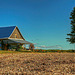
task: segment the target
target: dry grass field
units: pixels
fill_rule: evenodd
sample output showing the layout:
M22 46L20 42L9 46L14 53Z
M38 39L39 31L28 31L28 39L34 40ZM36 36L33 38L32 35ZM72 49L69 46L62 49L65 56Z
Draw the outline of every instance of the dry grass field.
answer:
M0 75L75 75L75 53L8 53L6 54L0 54Z

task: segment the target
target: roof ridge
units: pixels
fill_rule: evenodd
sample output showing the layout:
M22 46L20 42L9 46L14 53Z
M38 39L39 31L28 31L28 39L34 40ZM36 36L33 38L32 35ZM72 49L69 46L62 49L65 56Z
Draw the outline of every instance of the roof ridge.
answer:
M8 26L4 27L0 27L1 28L13 27L18 27L16 26Z

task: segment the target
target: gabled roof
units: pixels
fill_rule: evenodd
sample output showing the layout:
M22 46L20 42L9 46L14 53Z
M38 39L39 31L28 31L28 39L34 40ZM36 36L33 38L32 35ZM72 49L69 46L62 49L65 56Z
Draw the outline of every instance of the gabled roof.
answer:
M12 33L16 26L12 26L8 27L0 27L0 39L8 38Z

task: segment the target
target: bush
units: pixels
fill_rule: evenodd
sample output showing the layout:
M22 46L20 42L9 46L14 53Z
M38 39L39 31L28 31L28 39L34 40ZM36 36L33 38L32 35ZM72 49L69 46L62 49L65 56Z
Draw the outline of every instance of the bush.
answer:
M39 49L35 49L35 52L39 52L43 53L48 52L60 52L58 53L63 52L75 52L75 50L45 50Z
M35 49L34 44L30 44L29 49L33 51L34 51L34 47Z

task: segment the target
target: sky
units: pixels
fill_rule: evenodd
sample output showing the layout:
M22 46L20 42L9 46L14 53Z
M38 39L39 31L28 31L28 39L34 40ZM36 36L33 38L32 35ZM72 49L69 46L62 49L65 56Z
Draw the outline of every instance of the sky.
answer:
M68 37L67 34L70 33L71 29L71 25L70 24L71 20L69 19L71 11L72 11L75 6L75 0L0 0L0 27L13 26L17 26L21 32L23 36L26 40L35 44L35 48L53 49L61 49L66 50L75 48L74 47L74 45L69 43L70 42L67 42L66 38Z

